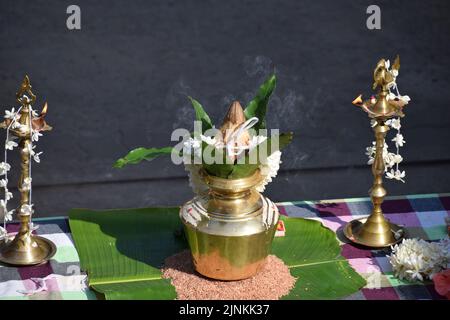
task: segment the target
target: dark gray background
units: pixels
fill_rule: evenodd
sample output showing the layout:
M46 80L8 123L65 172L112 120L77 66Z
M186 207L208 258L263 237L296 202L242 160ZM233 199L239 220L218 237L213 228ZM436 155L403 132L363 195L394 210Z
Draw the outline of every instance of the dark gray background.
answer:
M283 155L282 172L268 188L267 195L276 201L355 197L366 196L372 179L364 151L373 138L366 115L350 103L360 93L371 94L371 72L380 57L393 59L397 53L401 56L401 68L398 82L401 93L412 97L402 129L407 142L402 151L407 177L407 184L386 182L391 195L449 192L450 166L450 94L449 59L450 1L376 1L382 11L382 30L366 29L366 9L373 1L105 1L0 1L0 102L2 108L15 105L15 93L25 74L29 74L40 106L46 99L49 104L48 122L55 127L39 141L38 149L43 150L42 163L33 168L34 198L39 215L65 215L72 207L112 208L180 204L192 197L183 168L172 164L168 158L118 170L112 168L113 162L135 146L170 146L170 133L175 127L191 128L194 114L185 95L191 95L201 102L216 123L220 122L228 104L235 98L247 103L265 77L274 69L278 76L278 86L270 105L269 127L295 131L295 140ZM79 32L66 29L66 6L75 3L82 8L82 28Z

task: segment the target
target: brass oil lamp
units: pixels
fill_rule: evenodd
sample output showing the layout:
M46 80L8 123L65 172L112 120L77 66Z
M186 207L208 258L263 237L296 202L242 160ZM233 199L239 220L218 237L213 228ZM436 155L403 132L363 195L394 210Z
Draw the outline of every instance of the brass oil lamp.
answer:
M19 129L11 127L10 132L19 139L19 145L21 160L21 173L18 185L21 197L19 206L16 210L20 223L20 228L15 238L3 240L0 244L0 261L7 264L21 266L37 265L47 261L56 253L56 247L52 242L45 238L33 234L31 227L31 213L21 209L30 203L30 189L24 187L25 181L30 175L30 153L32 142L32 132L31 127L35 131L48 131L52 129L44 120L47 110L47 102L44 106L40 115L35 117L31 112L31 105L35 102L36 98L32 91L29 78L26 75L16 95L17 101L22 105L19 113L20 117L17 121L20 124ZM11 123L12 119L6 119L0 126L7 129Z
M386 67L385 59L381 59L378 63L374 71L374 80L373 89L380 88L379 92L377 96L363 102L360 96L352 102L359 106L367 113L369 117L375 121L373 128L376 140L374 161L372 165L372 173L374 177L374 181L372 187L369 192L373 205L373 209L370 215L366 218L353 220L345 226L344 231L345 236L354 243L373 248L381 248L388 247L401 241L405 236L405 230L401 227L390 222L383 214L381 206L387 193L386 189L383 186L383 176L385 173L385 164L383 156L383 152L386 135L390 128L385 122L393 117L404 117L403 107L407 104L400 100L388 100L389 86L394 80L392 74ZM393 66L393 70L399 70L400 64L398 55Z

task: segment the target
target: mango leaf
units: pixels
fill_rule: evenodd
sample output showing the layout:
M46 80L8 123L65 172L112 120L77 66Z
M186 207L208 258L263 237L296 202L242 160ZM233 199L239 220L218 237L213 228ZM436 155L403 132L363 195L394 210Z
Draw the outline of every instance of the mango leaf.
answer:
M69 224L79 257L82 271L87 271L89 285L95 290L103 294L106 299L176 299L176 292L169 280L161 278L160 268L165 258L181 251L187 247L185 239L176 232L182 226L178 216L179 208L143 208L100 211L85 209L72 209L69 214ZM365 285L365 280L351 268L348 262L340 255L341 249L334 233L317 221L300 218L282 217L286 227L286 236L273 239L272 253L284 261L288 266L292 275L297 279L294 288L282 299L336 299L345 297L357 291Z
M293 132L289 132L287 133L283 133L278 135L274 135L268 138L257 146L251 151L249 153L246 157L246 164L250 160L253 155L258 159L258 163L265 162L266 158L276 151L279 151L286 147L289 143L290 144L293 138ZM278 146L272 142L278 138ZM264 152L260 151L263 150Z
M232 163L227 163L227 159L226 152L222 149L218 149L214 148L211 153L212 157L219 159L221 159L222 163L217 163L207 164L205 160L204 160L202 165L208 174L218 177L227 179L231 172L232 172L235 165ZM208 144L204 143L202 151L204 152L207 145Z
M203 133L207 130L212 128L212 124L211 120L206 112L198 101L189 96L190 97L188 97L192 104L194 108L196 115L196 120L201 121L202 123L202 133Z
M119 159L114 163L113 167L117 168L121 168L129 164L135 164L139 163L143 160L150 161L162 155L171 154L173 147L155 148L147 148L141 147L135 149L131 151L124 157Z
M252 175L258 168L261 163L265 163L267 160L267 156L270 156L273 152L284 149L293 139L293 133L289 132L274 136L266 140L253 149L250 153L245 156L243 163L238 163L234 165L233 170L229 175L228 178L233 179L237 179L246 177ZM272 146L272 140L279 137L278 147ZM256 163L252 163L253 159L256 159ZM259 152L264 149L266 152Z
M250 101L244 111L246 118L249 119L253 117L257 117L259 121L253 128L257 130L266 128L266 119L267 105L270 97L276 85L276 77L273 73L260 87L254 99Z
M259 168L259 164L235 164L232 169L232 171L228 174L227 178L230 179L239 179L243 178L248 177L254 174L257 169Z

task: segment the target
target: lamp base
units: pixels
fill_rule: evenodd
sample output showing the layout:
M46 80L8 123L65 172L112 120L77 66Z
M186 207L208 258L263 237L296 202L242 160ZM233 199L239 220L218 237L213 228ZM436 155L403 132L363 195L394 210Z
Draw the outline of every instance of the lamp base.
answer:
M389 247L400 242L405 238L406 232L404 228L385 220L380 223L375 222L369 218L356 219L350 222L344 227L343 232L347 239L354 243L368 247L375 248L382 248Z
M54 243L45 238L28 233L29 234L22 234L18 233L14 238L7 241L4 240L0 242L0 262L16 266L28 266L41 264L51 259L56 252L56 247Z

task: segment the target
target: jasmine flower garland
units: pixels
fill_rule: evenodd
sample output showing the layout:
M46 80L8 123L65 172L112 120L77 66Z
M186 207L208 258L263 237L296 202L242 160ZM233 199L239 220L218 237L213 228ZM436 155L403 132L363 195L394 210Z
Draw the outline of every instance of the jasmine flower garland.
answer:
M10 135L10 129L17 129L20 131L26 129L26 126L20 124L18 121L20 117L19 113L23 107L21 107L16 111L14 107L10 110L5 110L4 118L10 120L10 122L6 129L6 138L4 148L4 161L0 163L0 176L4 176L0 181L0 188L4 188L4 199L0 199L0 216L3 216L3 227L0 227L0 239L7 239L6 222L13 220L14 210L8 210L8 201L13 198L13 194L8 189L8 172L11 168L11 166L7 161L7 151L18 147L18 143L14 141L16 137ZM30 193L29 199L29 203L24 205L20 209L20 213L32 216L33 212L33 205L31 201L32 184L31 171L31 158L39 164L41 152L35 153L34 148L33 141L37 141L42 134L38 130L34 130L30 121L31 142L27 145L30 158L29 165L29 176L24 178L22 188ZM38 113L30 107L30 119ZM31 230L35 230L38 227L31 223L30 224ZM29 98L23 95L23 99L27 99Z
M262 176L264 176L264 180L258 185L256 186L256 190L259 192L263 192L265 189L266 185L272 181L277 175L281 162L281 156L282 152L280 151L275 151L267 158L267 162L266 164L262 164L259 166L261 173Z
M188 171L189 180L189 184L195 193L200 195L209 190L207 186L204 182L200 174L201 166L202 165L194 164L186 164L185 162L184 167L185 165L185 170Z
M401 127L401 122L400 118L394 118L386 121L385 124L391 128L397 131L394 138L391 141L395 143L396 153L389 152L388 148L389 148L388 144L384 143L383 153L383 157L385 164L386 179L394 179L404 183L405 181L406 172L399 169L399 164L403 161L403 157L400 154L400 148L403 147L406 142L400 131ZM386 100L392 100L399 99L407 105L411 99L408 95L402 96L399 92L396 81L399 71L394 68L390 71L390 63L388 59L385 63L386 70L391 73L393 80L392 82L388 84L389 92ZM369 166L373 164L375 155L375 142L373 142L371 146L366 148L366 154L369 158L368 162ZM374 127L378 123L374 120L371 120L371 126ZM395 93L391 91L395 89Z

